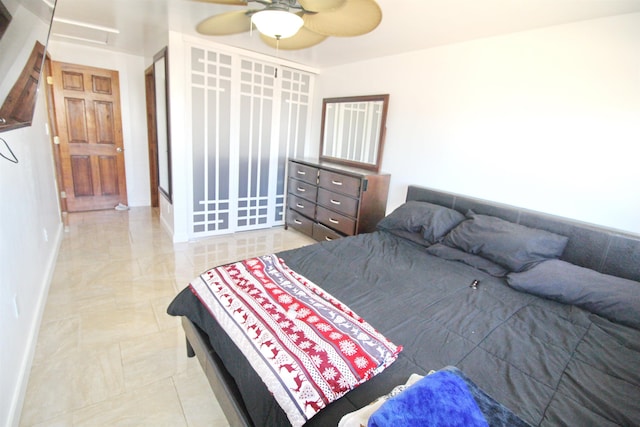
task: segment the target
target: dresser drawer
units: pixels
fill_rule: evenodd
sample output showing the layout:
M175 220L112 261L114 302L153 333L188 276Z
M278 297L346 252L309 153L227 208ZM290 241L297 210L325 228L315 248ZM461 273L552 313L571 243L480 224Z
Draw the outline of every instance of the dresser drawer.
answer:
M289 162L289 176L312 184L317 184L318 170L317 168L293 162Z
M313 184L291 178L289 178L288 185L288 192L292 194L314 202L315 202L317 193L317 187Z
M358 178L334 172L324 170L320 170L319 175L319 185L324 188L337 192L351 196L358 199L360 195L360 184L361 180Z
M342 237L341 235L334 231L320 224L314 223L312 233L312 238L318 241L331 241Z
M314 222L310 219L295 211L288 208L286 221L287 225L302 232L307 235L312 236L313 230L313 226Z
M339 193L332 192L323 188L318 188L317 204L346 215L353 217L357 217L358 205L358 200Z
M329 227L349 236L355 234L355 229L356 221L348 217L329 210L320 206L317 206L316 211L316 220Z
M312 219L315 215L315 204L309 201L289 193L288 198L288 202L287 206L291 209L303 214Z

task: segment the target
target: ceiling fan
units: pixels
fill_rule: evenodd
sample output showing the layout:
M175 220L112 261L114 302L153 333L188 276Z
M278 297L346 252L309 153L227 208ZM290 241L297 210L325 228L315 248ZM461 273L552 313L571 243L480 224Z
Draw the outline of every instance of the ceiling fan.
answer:
M199 33L206 35L229 35L249 31L255 26L264 42L272 47L287 50L305 49L324 41L328 36L346 37L362 35L374 30L381 22L382 12L375 0L200 0L212 3L239 6L246 6L250 3L259 3L263 8L242 10L223 13L212 16L199 23L196 28Z

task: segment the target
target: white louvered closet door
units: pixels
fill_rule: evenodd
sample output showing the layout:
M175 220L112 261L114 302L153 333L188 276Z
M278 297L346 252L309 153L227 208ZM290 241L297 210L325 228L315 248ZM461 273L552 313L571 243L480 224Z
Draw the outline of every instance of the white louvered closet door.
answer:
M279 67L277 78L275 65L235 55L216 52L192 45L190 81L191 92L193 187L191 232L193 237L268 227L283 223L285 193L286 159L288 155L302 155L307 137L313 78L309 73Z

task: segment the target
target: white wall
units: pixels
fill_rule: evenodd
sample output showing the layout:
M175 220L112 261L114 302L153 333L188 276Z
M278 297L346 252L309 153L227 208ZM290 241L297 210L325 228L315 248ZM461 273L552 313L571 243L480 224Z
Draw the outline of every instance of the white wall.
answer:
M59 209L51 143L46 131L46 104L41 83L32 127L0 133L0 138L6 141L20 163L14 164L0 157L0 366L0 426L17 425L26 388L41 318L62 235L62 226ZM4 155L11 156L1 140L0 150Z
M129 206L150 206L150 186L147 131L146 122L145 82L144 71L152 61L143 57L110 51L103 49L51 40L48 46L48 51L53 61L70 63L118 71L119 75L125 163L128 202Z
M169 102L172 181L172 201L170 202L161 195L160 200L160 208L161 222L173 232L173 242L183 242L188 240L189 209L188 204L191 191L189 175L191 170L189 154L192 147L186 136L188 132L186 127L189 122L186 116L186 103L187 95L186 76L187 62L185 48L182 34L174 31L169 31L169 72Z
M319 98L338 96L390 93L390 102L383 170L392 174L388 211L403 202L408 184L417 184L520 206L632 232L640 233L640 67L640 14L629 14L462 43L323 70L319 80ZM319 141L319 115L314 125L314 140Z
M17 165L0 158L0 329L0 368L0 425L17 425L27 384L41 318L62 235L62 231L55 179L53 156L49 136L45 133L47 120L46 105L41 85L33 126L0 134L0 138L6 140L19 160ZM143 57L115 53L99 49L51 41L47 49L53 60L115 70L119 72L128 202L130 206L148 206L150 202L144 73L145 61ZM7 156L8 152L0 140L0 151Z

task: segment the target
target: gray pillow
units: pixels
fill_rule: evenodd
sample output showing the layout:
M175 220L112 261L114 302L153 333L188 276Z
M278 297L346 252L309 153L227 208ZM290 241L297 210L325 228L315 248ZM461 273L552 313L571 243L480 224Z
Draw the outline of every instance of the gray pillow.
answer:
M466 220L456 227L443 239L443 244L460 249L466 252L482 256L512 271L518 272L523 271L546 259L558 258L562 253L568 241L567 237L543 230L528 227L510 222L496 217L478 214L468 211Z
M465 219L464 215L457 211L446 207L426 202L414 201L408 201L396 209L390 214L381 220L377 225L378 229L388 230L401 230L413 233L422 233L424 239L429 243L435 243L450 230Z
M513 288L567 304L578 306L613 321L629 326L640 329L640 282L635 281L604 274L559 260L547 260L525 272L508 274L507 279L508 284Z
M444 259L448 260L461 262L483 271L495 277L503 277L507 275L508 271L503 267L485 258L439 243L437 243L427 248L426 252Z

